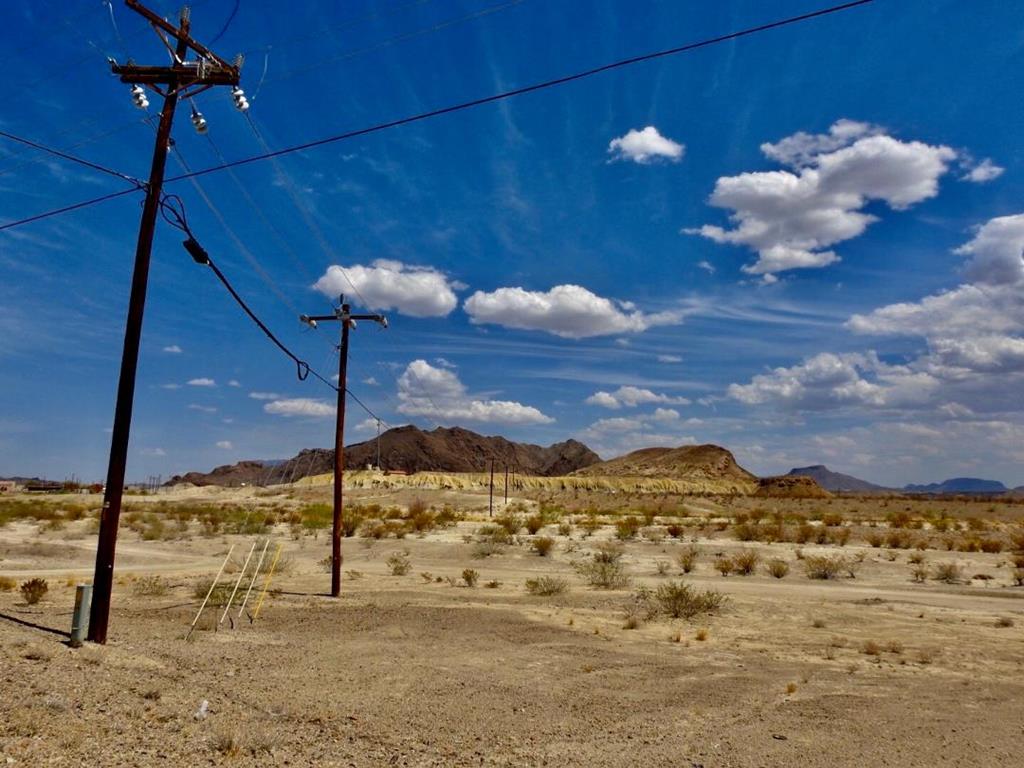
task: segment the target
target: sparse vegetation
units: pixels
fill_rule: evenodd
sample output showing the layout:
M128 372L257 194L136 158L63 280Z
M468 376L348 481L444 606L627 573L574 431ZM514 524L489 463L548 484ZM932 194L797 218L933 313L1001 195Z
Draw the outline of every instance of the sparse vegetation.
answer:
M169 586L165 579L155 575L149 575L137 579L132 585L132 590L134 594L138 596L155 597L166 595L169 590Z
M699 551L696 547L691 545L685 548L677 554L676 561L683 573L688 574L694 570L699 557Z
M767 569L769 574L775 578L781 579L788 575L790 569L788 564L786 561L779 558L774 558L767 563Z
M20 585L20 591L22 598L27 605L34 605L38 603L44 598L48 591L48 584L46 580L38 577L27 580Z
M409 550L395 551L385 560L390 572L394 576L403 576L409 573L412 567L409 558Z
M0 576L0 592L6 592L11 591L17 586L17 582L13 579L5 576Z
M963 573L962 567L955 563L942 563L935 566L933 577L934 579L949 584L955 584L961 581Z
M545 536L534 538L531 544L532 548L539 556L544 557L548 556L555 544L555 540L553 538Z
M615 534L616 538L623 541L628 540L635 539L641 527L641 520L633 516L630 516L618 519L615 523Z
M622 562L623 550L620 546L612 544L601 544L590 558L574 563L574 567L587 581L591 586L602 589L618 589L627 586L629 582L629 577Z
M568 583L563 577L541 576L540 577L527 579L525 582L525 589L530 595L539 596L552 596L562 594L568 590Z
M756 551L748 549L744 549L733 556L732 560L733 572L737 575L748 576L754 574L760 557Z
M467 568L462 571L462 578L467 587L473 588L477 585L479 578L479 574L475 569Z

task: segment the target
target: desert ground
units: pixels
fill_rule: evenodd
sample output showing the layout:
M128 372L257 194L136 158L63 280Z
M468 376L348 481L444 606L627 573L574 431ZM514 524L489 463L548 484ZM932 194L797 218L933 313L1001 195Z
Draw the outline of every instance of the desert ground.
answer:
M353 535L344 539L343 595L328 598L329 486L324 480L266 489L179 488L128 498L121 525L109 644L67 645L76 583L92 578L98 496L18 497L0 500L0 754L7 765L556 766L1014 766L1024 753L1024 547L1024 505L998 502L888 498L776 499L672 493L672 489L538 485L498 493L492 518L480 478L374 483L355 477L348 493ZM236 597L221 625L225 601L240 575L244 594L257 558L242 572L247 553L267 540L283 551L258 618L250 618L269 569L266 559L245 610ZM189 640L185 636L211 581L234 544L228 572ZM41 600L30 605L20 586L36 577L49 587Z

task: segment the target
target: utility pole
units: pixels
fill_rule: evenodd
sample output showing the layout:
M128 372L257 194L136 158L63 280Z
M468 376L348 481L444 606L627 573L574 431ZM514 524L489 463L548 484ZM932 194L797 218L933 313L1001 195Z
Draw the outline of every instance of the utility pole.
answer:
M377 471L381 471L381 452L380 448L381 426L381 418L376 418L377 431L376 448L376 467Z
M107 636L117 534L123 494L138 360L152 246L175 110L180 98L187 98L216 85L238 86L240 65L226 62L190 36L190 20L187 8L183 10L177 28L136 0L125 0L126 5L148 21L174 58L171 66L112 65L112 71L125 83L133 84L132 92L138 106L146 107L143 86L163 97L163 101L138 235L125 333L104 499L101 513L88 638L91 642L106 643ZM195 61L185 60L191 51L197 56Z
M490 471L489 494L489 516L493 516L493 502L494 480L494 459L490 458Z
M505 464L504 491L504 502L507 506L508 501L509 475L509 466L507 462Z
M363 320L378 322L385 330L388 326L387 317L379 314L351 314L350 307L341 295L340 300L341 306L331 315L315 316L301 315L300 320L316 329L318 322L339 321L341 325L341 337L339 349L339 378L337 388L337 404L334 461L333 514L331 566L331 597L339 597L341 588L341 569L342 557L341 552L344 460L344 428L346 399L347 363L349 344L349 329L355 327L356 321Z

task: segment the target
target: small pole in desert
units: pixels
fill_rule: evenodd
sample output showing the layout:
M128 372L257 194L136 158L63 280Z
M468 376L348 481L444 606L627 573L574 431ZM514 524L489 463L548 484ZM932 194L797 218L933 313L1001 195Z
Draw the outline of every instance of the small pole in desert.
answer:
M253 589L256 580L260 572L269 544L269 538L267 538L256 566L252 575L251 581L240 607L238 614L236 618L240 618L242 614Z
M279 543L264 583L263 588L251 618L251 622L255 621L259 614L270 584L271 579L275 570L282 550L283 544Z
M230 558L234 548L234 544L232 544L229 549L227 554L204 599L195 618L192 623L185 639L188 640L195 628L226 566Z
M227 616L239 587L248 567L250 561L255 549L257 542L253 541L249 552L237 579L236 583L226 604L220 620L217 624L221 624Z

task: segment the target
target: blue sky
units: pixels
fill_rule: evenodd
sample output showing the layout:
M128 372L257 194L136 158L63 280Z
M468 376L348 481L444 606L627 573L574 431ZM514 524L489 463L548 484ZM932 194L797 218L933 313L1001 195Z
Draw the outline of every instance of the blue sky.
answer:
M576 436L607 456L648 445L715 441L759 474L814 462L892 485L971 474L1024 484L1024 416L1019 394L1024 374L1024 207L1020 144L1024 115L1016 81L1024 49L1024 10L1017 4L879 0L867 7L436 119L244 167L170 186L183 199L196 235L250 303L287 344L325 374L335 371L334 328L305 329L295 315L330 311L330 294L351 288L392 320L387 332L363 324L352 334L350 388L389 424L450 425L544 444ZM294 144L815 9L815 1L654 2L295 2L244 1L213 48L226 57L246 52L243 80L257 131L272 148ZM0 233L0 474L104 475L139 207L137 196L128 197ZM130 479L208 467L245 458L276 458L332 442L331 391L311 379L305 382L180 247L180 233L161 224L155 241L129 464ZM138 176L147 174L153 133L103 59L163 62L158 41L130 11L91 0L55 5L15 0L0 35L17 78L4 83L0 127ZM121 188L121 182L3 141L0 145L0 219L5 221ZM180 157L194 169L263 151L256 132L221 90L196 97L211 131L196 135L182 107L174 131ZM192 6L195 36L212 42L235 3L208 0ZM348 442L371 435L358 406L350 408Z

